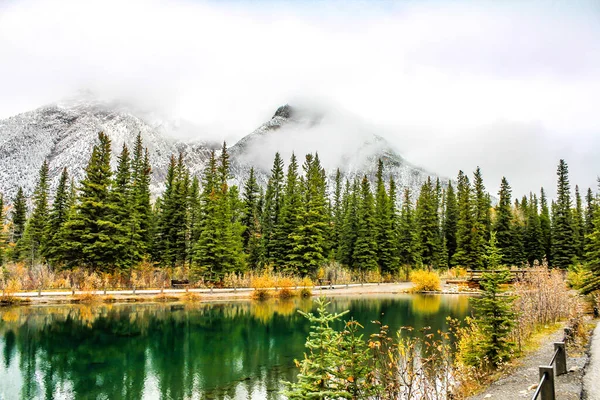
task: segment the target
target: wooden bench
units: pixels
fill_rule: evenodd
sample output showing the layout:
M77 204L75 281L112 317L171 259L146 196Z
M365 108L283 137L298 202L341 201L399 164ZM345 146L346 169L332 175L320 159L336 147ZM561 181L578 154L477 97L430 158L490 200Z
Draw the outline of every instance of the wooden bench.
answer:
M175 289L186 288L190 286L191 286L189 280L171 280L171 287Z

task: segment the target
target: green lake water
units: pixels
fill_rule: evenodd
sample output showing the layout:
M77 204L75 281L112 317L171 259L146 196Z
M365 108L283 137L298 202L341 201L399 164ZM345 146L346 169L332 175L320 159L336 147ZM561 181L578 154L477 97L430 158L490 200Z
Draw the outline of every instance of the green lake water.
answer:
M226 398L247 399L278 399L282 380L293 380L297 372L293 360L303 358L305 340L309 330L309 323L297 313L298 309L309 311L314 307L311 299L288 301L271 300L264 302L239 301L235 302L185 304L163 304L61 305L0 308L0 400L31 399L216 399ZM331 311L351 310L349 316L365 325L365 336L378 330L370 321L378 320L396 330L404 325L418 329L429 326L434 330L447 330L446 317L463 318L469 311L469 298L461 295L393 295L380 296L332 297Z

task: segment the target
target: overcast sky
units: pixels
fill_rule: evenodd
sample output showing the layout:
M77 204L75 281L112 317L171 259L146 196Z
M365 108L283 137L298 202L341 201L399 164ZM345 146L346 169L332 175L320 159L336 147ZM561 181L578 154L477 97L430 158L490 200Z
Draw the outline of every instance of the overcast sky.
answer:
M600 1L509 1L505 2L467 1L221 1L217 2L164 0L38 1L0 0L0 119L73 95L80 90L90 90L103 97L126 99L144 107L199 124L198 137L236 140L270 118L277 106L296 101L326 103L362 120L384 134L407 160L443 175L454 176L459 169L470 172L480 165L488 188L496 193L501 176L506 175L517 196L544 185L553 193L557 160L564 157L570 166L572 185L594 186L600 167Z

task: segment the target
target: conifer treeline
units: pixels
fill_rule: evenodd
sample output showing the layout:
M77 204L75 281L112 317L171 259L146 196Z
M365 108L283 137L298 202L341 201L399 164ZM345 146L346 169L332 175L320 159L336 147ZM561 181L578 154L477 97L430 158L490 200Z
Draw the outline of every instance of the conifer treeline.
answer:
M0 241L0 261L46 262L56 268L84 267L104 272L126 273L143 260L164 267L188 267L191 277L219 280L224 274L269 265L278 270L311 275L326 262L335 261L359 273L377 269L383 274L394 274L415 267L445 268L454 266L481 269L490 267L488 244L493 235L499 252L495 260L504 265L531 265L547 260L552 267L565 268L572 264L600 261L600 212L596 212L599 202L590 188L583 202L578 186L572 199L566 163L561 159L558 169L558 196L550 205L543 190L513 201L509 182L503 177L497 204L493 207L479 168L474 172L472 180L460 170L455 187L427 179L416 197L407 189L398 194L393 178L384 181L384 164L380 159L373 189L365 175L361 180L343 181L339 169L330 189L318 154L307 154L301 166L293 154L286 168L283 158L276 154L266 189L261 188L252 169L241 193L236 186L229 186L230 162L225 143L219 154L212 152L206 169L201 177L192 176L184 164L182 155L171 157L163 193L152 205L150 191L151 169L148 152L138 135L132 155L125 145L118 159L116 172L110 169L111 143L107 135L100 133L81 182L75 185L65 167L50 205L47 161L42 164L28 219L27 202L20 188L7 214L6 201L0 196L0 220L4 227Z

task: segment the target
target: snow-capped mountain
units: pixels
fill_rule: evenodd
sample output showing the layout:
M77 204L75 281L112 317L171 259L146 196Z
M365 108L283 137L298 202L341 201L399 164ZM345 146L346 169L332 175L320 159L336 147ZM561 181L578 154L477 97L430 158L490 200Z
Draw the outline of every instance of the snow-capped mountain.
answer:
M112 160L114 168L123 144L133 148L137 134L141 134L145 146L149 149L150 159L153 169L152 191L156 194L160 193L171 155L183 152L193 173L200 173L210 153L210 148L215 146L208 143L178 141L172 138L179 128L177 125L147 116L143 119L127 111L118 105L84 101L79 101L47 106L0 121L0 192L10 199L15 195L18 186L22 186L27 197L32 193L36 183L39 169L44 159L48 159L52 188L56 187L62 168L67 167L70 174L77 181L83 178L85 168L97 139L98 132L103 131L111 138L113 155Z
M203 171L211 150L221 146L217 143L181 139L182 131L194 129L184 123L171 121L152 114L136 111L121 104L100 102L87 98L47 106L0 121L0 190L10 202L19 186L23 186L26 196L30 196L35 186L40 165L46 158L50 166L51 188L56 187L62 168L66 166L76 181L82 178L98 133L104 131L112 139L113 163L116 168L116 159L124 143L131 149L139 132L149 152L153 170L152 191L156 196L162 191L170 156L182 152L192 174L199 174ZM407 162L381 137L373 133L369 127L326 110L318 111L286 105L279 108L271 119L230 147L233 183L241 185L254 165L260 183L266 184L275 153L279 150L286 164L294 151L301 166L305 153L317 152L331 180L338 166L346 178L351 179L365 174L373 180L379 158L383 159L386 167L386 177L393 175L400 189L408 186L415 191L432 174Z
M384 175L387 182L392 175L401 190L408 186L413 193L418 193L419 188L430 175L434 180L438 176L408 162L382 137L373 133L373 127L331 110L318 110L286 105L280 107L275 113L272 118L250 134L242 138L230 149L233 169L237 178L243 181L248 176L250 168L254 167L260 182L266 185L275 153L279 152L287 164L293 152L298 158L298 164L302 165L305 154L317 152L322 164L326 169L330 184L334 179L338 167L344 179L351 181L356 177L360 178L365 175L374 182L379 158L384 161ZM440 177L443 186L447 185L449 179Z

